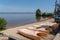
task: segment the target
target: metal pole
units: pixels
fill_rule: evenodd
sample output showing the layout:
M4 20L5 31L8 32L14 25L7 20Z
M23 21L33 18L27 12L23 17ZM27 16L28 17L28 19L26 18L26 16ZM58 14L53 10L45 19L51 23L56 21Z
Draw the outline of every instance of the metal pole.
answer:
M59 4L60 4L60 0L59 0Z
M57 0L55 0L55 13L56 15L56 10Z
M55 0L55 5L57 2L57 0Z

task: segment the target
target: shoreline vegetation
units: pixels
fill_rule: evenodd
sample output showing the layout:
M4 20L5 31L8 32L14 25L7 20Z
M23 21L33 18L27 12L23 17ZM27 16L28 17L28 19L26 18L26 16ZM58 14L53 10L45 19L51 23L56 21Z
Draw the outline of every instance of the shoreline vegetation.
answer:
M37 9L36 12L36 17L40 17L47 18L54 18L54 15L56 14L52 13L48 13L44 12L42 13L40 9Z
M0 31L7 29L6 28L7 22L4 18L0 18Z

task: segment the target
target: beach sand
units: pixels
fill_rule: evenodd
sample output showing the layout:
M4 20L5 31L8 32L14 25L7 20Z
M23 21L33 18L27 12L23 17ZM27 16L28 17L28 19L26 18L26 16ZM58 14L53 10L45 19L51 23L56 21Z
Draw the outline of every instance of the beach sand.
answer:
M31 27L37 25L38 26L42 26L40 24L44 25L42 24L47 25L52 25L52 22L55 20L53 19L48 19L50 20L41 21L43 22L38 22L34 23L21 26L20 26L13 28L12 28L2 31L3 33L11 37L21 40L31 40L27 38L18 34L17 35L17 30L23 28Z

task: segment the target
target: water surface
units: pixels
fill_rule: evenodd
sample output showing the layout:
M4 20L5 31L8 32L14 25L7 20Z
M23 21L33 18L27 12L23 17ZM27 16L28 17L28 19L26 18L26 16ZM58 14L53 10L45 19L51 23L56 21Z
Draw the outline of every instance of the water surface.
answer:
M25 13L21 12L23 13L0 13L0 17L5 18L7 20L8 24L7 23L7 28L9 28L20 25L31 23L36 22L41 20L39 19L41 18L36 18L35 13L31 13L27 12ZM41 19L42 21L43 19L44 18Z

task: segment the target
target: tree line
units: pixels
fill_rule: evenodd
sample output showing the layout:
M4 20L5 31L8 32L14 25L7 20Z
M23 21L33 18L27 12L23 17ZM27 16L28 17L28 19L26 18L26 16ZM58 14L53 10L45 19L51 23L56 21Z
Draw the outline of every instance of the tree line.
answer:
M37 8L36 13L37 18L38 16L43 17L49 17L53 18L54 17L54 13L49 13L43 12L43 14L39 8L38 10Z

